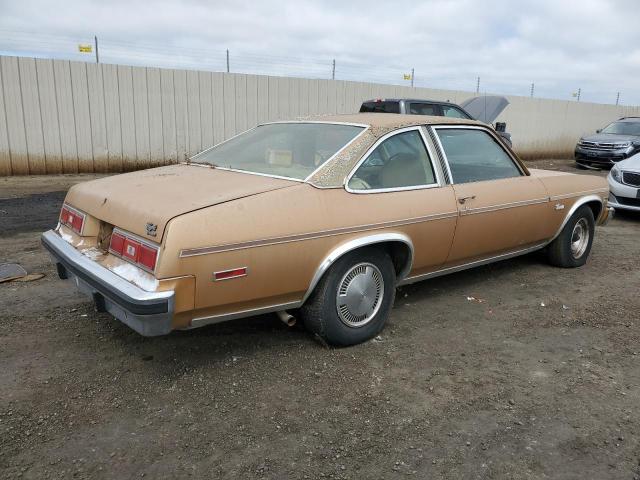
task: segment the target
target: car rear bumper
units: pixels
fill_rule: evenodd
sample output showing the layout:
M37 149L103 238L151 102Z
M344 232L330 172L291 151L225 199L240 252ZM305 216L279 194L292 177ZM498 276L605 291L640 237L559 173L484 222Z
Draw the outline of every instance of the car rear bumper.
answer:
M136 286L85 256L64 240L55 231L51 230L44 233L41 238L44 247L48 250L57 266L59 276L63 279L67 278L72 279L80 291L91 297L99 311L106 311L125 324L143 336L154 336L167 334L172 330L171 325L173 315L175 292L171 291L149 292Z

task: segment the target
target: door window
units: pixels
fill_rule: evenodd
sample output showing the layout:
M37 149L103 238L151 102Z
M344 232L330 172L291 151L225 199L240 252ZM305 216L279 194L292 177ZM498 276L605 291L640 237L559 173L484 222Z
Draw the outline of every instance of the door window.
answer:
M441 128L436 130L451 171L453 183L465 183L515 177L522 176L521 172L512 159L489 133L480 129Z
M375 190L425 186L437 183L435 177L434 171L421 135L418 130L409 130L395 135L385 140L376 147L354 173L348 182L348 187L352 190Z
M455 107L446 105L442 105L443 116L447 117L456 118L469 119L471 118L467 115L461 110Z
M419 103L411 102L409 106L409 113L411 114L422 115L441 116L440 110L438 105L431 104L425 103Z

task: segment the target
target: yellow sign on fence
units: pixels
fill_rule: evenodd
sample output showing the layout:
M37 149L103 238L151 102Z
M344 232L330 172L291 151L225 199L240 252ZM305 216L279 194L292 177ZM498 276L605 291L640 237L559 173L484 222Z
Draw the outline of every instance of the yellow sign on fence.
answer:
M92 51L92 45L84 44L85 45L81 44L77 46L79 47L78 48L79 52L84 53L91 53Z
M403 75L404 79L405 80L411 80L411 74L405 74Z

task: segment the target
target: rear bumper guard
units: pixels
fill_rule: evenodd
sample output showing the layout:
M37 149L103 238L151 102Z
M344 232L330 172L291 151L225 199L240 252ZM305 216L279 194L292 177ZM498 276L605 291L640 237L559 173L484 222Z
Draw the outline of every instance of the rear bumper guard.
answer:
M72 279L80 291L91 297L99 311L106 311L125 324L143 336L155 336L167 334L172 330L171 325L173 315L175 293L171 291L151 292L146 291L129 282L85 256L64 240L55 231L51 230L44 233L41 238L42 243L51 255L55 263L60 277Z

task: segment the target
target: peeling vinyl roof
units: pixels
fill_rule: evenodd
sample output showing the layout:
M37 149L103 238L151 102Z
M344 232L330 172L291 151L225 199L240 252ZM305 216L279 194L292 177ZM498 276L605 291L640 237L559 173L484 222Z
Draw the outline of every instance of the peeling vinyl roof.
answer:
M487 126L484 123L472 120L437 116L408 115L379 113L355 113L357 114L333 115L318 115L297 118L296 121L315 121L359 124L368 126L367 130L361 134L350 144L322 166L308 181L315 186L323 188L329 188L342 187L346 177L370 147L381 137L394 130L406 127L420 125L437 125L450 124Z

